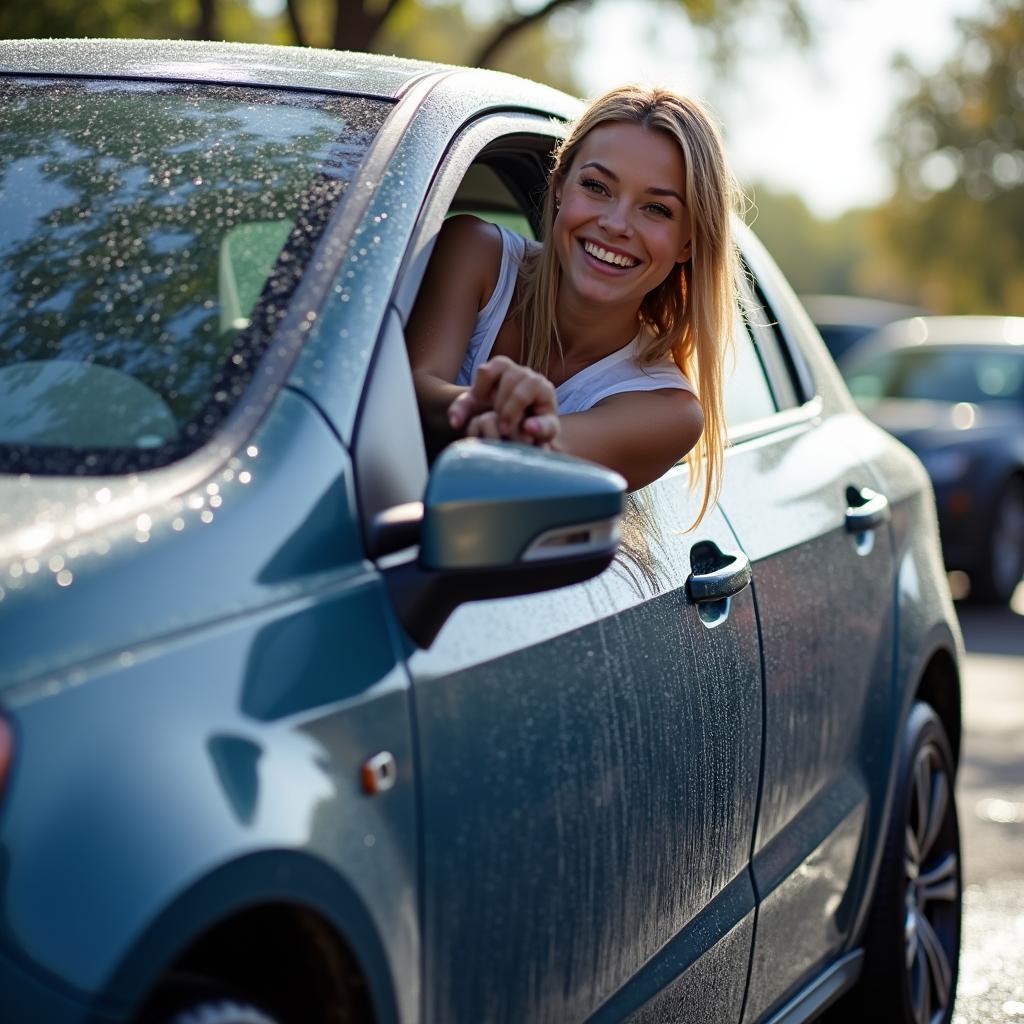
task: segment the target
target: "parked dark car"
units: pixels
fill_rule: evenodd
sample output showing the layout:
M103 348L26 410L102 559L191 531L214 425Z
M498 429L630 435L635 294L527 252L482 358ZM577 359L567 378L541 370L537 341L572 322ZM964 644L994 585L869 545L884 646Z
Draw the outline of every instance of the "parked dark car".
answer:
M1008 603L1024 574L1024 318L987 316L920 317L896 322L869 339L841 365L853 395L867 415L910 447L922 460L935 488L944 556L948 569L965 571L971 579L970 597L983 602Z
M919 461L858 412L807 316L757 239L738 225L757 313L739 327L727 402L731 441L720 502L698 526L685 464L628 497L615 473L515 444L458 441L428 467L402 331L445 215L469 210L533 233L550 150L581 106L566 95L505 75L360 55L222 44L65 41L5 43L0 58L0 894L0 1019L11 1023L240 1024L677 1021L794 1024L830 1010L851 1020L950 1022L957 975L961 889L954 783L960 740L960 639L938 548L932 491Z
M800 296L802 303L814 322L833 357L838 361L845 357L859 342L887 324L896 320L922 315L925 311L908 305L864 296L829 294L805 294Z

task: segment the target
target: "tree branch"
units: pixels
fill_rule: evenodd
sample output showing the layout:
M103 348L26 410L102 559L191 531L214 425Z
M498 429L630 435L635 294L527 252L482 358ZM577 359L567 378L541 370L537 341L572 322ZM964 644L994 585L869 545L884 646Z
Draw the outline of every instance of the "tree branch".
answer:
M482 67L489 66L494 54L513 37L532 25L541 21L550 15L556 9L581 2L578 0L548 0L536 10L504 24L482 46L472 61L475 66Z
M332 44L333 48L364 51L372 50L375 37L400 0L389 0L379 12L374 13L367 9L367 0L335 0L335 18Z
M203 40L211 40L215 38L216 26L216 9L215 0L199 0L198 7L198 16L196 28L196 38Z

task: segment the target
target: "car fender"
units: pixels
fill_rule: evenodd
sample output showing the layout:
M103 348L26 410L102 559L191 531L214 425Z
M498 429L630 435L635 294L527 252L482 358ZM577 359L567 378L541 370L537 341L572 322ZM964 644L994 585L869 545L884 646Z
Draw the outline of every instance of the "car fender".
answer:
M378 1024L391 1024L400 1020L395 984L381 935L366 905L354 888L336 871L315 856L291 850L267 850L244 857L209 872L176 897L145 930L113 972L102 996L112 1004L138 1009L145 998L181 954L213 927L233 915L271 903L309 909L330 927L336 938L353 953L366 980Z

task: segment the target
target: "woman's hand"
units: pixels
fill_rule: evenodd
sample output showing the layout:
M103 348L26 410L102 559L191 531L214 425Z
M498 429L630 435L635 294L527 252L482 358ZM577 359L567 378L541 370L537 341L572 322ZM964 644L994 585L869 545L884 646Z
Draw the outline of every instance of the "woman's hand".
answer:
M480 366L471 387L452 402L448 410L449 425L456 431L463 430L466 435L499 439L509 439L544 447L552 447L561 432L554 386L542 374L523 366L504 356L497 356Z

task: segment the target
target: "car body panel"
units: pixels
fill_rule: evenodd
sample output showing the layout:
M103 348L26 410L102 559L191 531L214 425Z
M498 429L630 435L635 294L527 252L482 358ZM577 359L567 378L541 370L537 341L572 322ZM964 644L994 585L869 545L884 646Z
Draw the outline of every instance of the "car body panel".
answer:
M755 1020L777 1000L784 977L794 986L844 946L852 923L848 911L857 900L855 868L863 841L870 787L866 771L889 736L873 736L865 723L886 720L891 708L893 602L891 541L885 527L861 539L846 529L847 490L873 482L848 441L860 418L841 413L732 449L720 502L751 562L765 664L766 708L765 761L753 865L759 905L755 951L745 1020ZM780 942L788 950L783 964L778 963Z
M736 877L675 939L671 941L625 986L588 1018L587 1024L611 1024L626 1020L633 1024L661 1024L665 1021L701 1021L713 1007L716 1021L739 1020L746 989L746 973L752 946L755 912L748 909L754 897L753 887L749 872ZM717 937L711 946L702 934Z
M618 561L597 579L554 594L464 606L447 624L432 647L410 657L420 756L423 818L427 1021L584 1019L633 978L747 867L760 758L761 678L750 590L735 596L723 618L707 625L679 587L689 574L689 551L703 539L735 551L735 540L718 513L712 513L692 536L683 532L696 509L686 489L686 473L677 471L633 496L625 521L626 544ZM708 951L739 923L739 918L684 933L690 961ZM461 970L461 952L471 945L478 950L471 979ZM725 1022L740 1006L728 1001L707 1010ZM738 981L723 981L722 999L733 999ZM732 724L727 735L709 728L720 717ZM515 878L511 907L499 896Z
M4 599L5 705L18 735L18 785L4 804L4 827L22 836L17 851L7 849L3 901L8 932L36 971L61 978L71 990L137 1000L168 963L149 961L116 993L108 989L127 948L190 887L222 865L261 851L299 852L326 864L367 908L365 916L388 939L382 996L395 992L403 1019L414 1019L419 975L415 819L407 677L396 656L386 595L378 575L364 559L354 512L347 455L319 416L301 396L285 389L242 463L231 458L216 476L217 491L198 488L150 509L144 532L135 516L76 543L87 550L50 549L74 569L71 584L62 587L48 564ZM359 762L381 749L392 751L401 769L400 784L381 801L371 803L359 789ZM206 916L195 911L178 937L186 943L215 921L212 902ZM128 845L115 824L127 820L138 825ZM74 926L50 927L57 906ZM148 765L143 773L123 773L126 764ZM67 850L76 850L74 871L68 871ZM108 901L112 891L120 893L116 914ZM222 874L219 885L230 892L231 878ZM56 634L77 642L47 643ZM364 935L355 948L374 947Z
M866 418L860 418L855 432L844 439L870 474L875 491L885 495L891 515L888 526L893 562L894 645L891 710L882 720L886 734L878 737L879 752L874 760L864 760L865 777L875 798L869 803L863 841L864 856L857 868L856 891L862 894L873 892L897 766L895 743L915 699L919 698L925 673L936 658L948 658L949 672L938 695L929 693L929 700L939 700L944 723L955 752L959 743L961 698L956 667L963 655L962 640L939 550L933 541L936 524L934 501L926 472L919 459ZM744 250L777 314L781 331L803 355L826 409L857 410L840 373L803 308L756 238L745 239ZM846 947L852 948L862 937L870 901L862 896L852 900L853 919Z
M202 462L203 478L184 465L134 477L78 479L34 477L3 478L4 488L21 496L20 515L31 510L42 544L25 537L11 521L3 614L5 688L40 680L67 667L109 658L289 599L330 582L332 574L366 572L343 450L317 413L299 395L282 390L262 427L240 451ZM61 646L47 642L54 634L67 637ZM275 509L268 519L267 502Z

